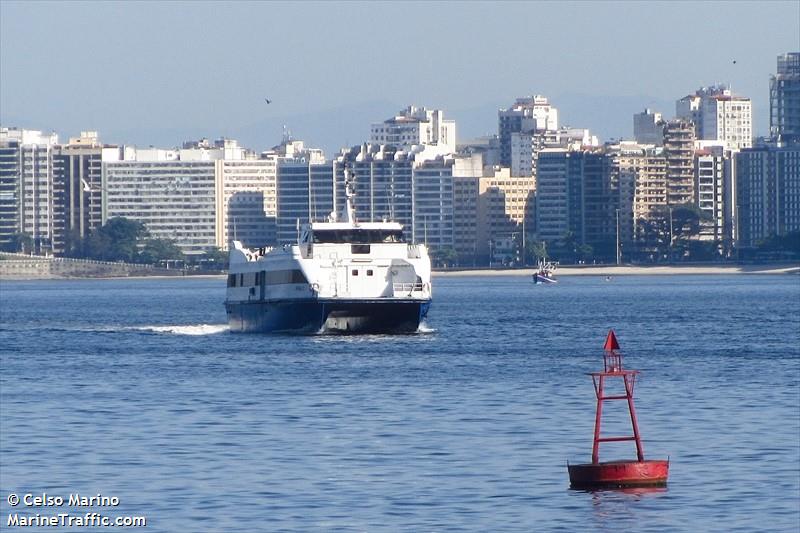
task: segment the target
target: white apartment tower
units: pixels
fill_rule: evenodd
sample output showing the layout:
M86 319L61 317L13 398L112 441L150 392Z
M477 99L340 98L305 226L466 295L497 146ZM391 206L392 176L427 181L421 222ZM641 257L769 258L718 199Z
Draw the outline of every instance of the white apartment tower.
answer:
M696 182L695 187L696 205L706 215L706 219L701 222L700 238L706 240L723 240L726 236L727 221L726 216L726 191L730 186L730 158L726 157L722 146L710 146L695 150L695 164Z
M501 109L498 113L498 128L500 148L500 165L510 167L512 162L512 134L517 133L526 133L530 134L541 133L548 131L554 131L558 129L558 113L556 108L552 107L547 98L541 95L535 95L528 97L518 98L514 104L509 109Z
M734 95L728 87L724 85L699 88L693 95L685 96L676 102L676 118L691 120L695 126L695 135L698 140L716 140L725 141L728 149L737 150L752 147L752 107L750 98Z
M103 192L103 221L116 217L124 217L142 222L154 238L174 240L185 254L200 254L210 249L226 248L232 239L241 240L248 248L274 244L277 206L276 168L279 154L268 154L256 159L256 154L239 147L235 140L223 139L211 144L206 141L185 144L184 148L175 150L147 149L124 151L121 161L103 162L102 186Z
M394 146L401 150L410 151L415 147L422 146L434 148L437 155L443 155L455 153L456 149L456 126L454 120L445 120L442 110L430 110L423 107L409 106L397 115L380 123L372 124L371 129L370 144Z
M56 134L44 134L40 131L11 128L0 128L0 246L9 246L17 235L24 234L33 239L34 251L38 253L51 253L55 229L55 202L53 156L58 139Z
M555 130L549 130L530 132L516 132L511 134L511 176L520 177L535 177L536 173L538 154L543 148L567 148L577 150L587 147L599 147L599 139L590 133L589 129L562 127Z

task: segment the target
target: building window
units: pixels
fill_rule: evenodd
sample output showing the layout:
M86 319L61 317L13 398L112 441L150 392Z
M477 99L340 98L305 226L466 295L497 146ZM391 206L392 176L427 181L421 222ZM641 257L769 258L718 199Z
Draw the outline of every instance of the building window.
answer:
M353 269L352 272L352 276L358 276L358 271L357 269Z

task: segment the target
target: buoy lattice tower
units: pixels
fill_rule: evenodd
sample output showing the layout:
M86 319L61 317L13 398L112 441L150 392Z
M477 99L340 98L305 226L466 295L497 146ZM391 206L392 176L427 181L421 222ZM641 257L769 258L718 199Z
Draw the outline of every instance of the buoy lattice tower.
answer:
M645 460L642 442L633 397L636 380L639 370L624 369L619 345L614 330L609 330L604 347L604 367L602 371L591 373L597 401L591 464L568 465L571 488L621 488L637 486L662 486L666 484L669 464L668 460ZM626 400L631 421L632 435L606 437L601 434L603 407L604 402ZM619 441L633 441L636 447L637 459L600 462L599 457L600 443ZM609 394L605 382L610 379L621 379L624 386L624 394Z

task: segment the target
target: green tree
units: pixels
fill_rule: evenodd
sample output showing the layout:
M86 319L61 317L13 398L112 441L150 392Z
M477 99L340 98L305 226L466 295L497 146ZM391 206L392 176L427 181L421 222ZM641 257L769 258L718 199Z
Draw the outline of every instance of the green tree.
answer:
M712 261L721 257L720 250L722 244L718 241L704 241L695 240L687 242L687 253L690 260L695 261Z
M567 231L562 237L553 243L551 247L551 256L562 263L575 263L580 255L580 244L575 234L571 231Z
M533 239L529 239L531 240L526 240L526 257L532 257L535 263L541 260L547 260L547 254L546 243L547 242Z
M176 245L174 241L166 239L151 239L144 240L144 245L141 251L138 255L138 261L147 264L153 264L167 261L184 260L185 257L181 249Z
M458 259L458 255L455 249L451 247L445 247L443 248L434 249L431 253L431 257L434 265L446 267L454 265Z
M771 252L780 251L800 254L800 231L795 231L780 235L772 234L757 244L757 248L761 251L767 251Z
M672 208L672 224L673 236L675 239L682 238L690 238L699 235L701 222L708 219L708 215L697 207L691 204L682 204Z
M224 270L228 269L228 264L229 254L223 250L215 248L207 250L201 255L197 261L198 264L201 269L212 270Z
M66 231L64 238L64 250L63 255L66 257L83 257L84 253L83 249L84 245L84 239L81 238L80 233L78 229L73 228Z
M102 226L94 230L84 242L84 249L86 256L99 260L135 262L139 252L139 246L149 235L145 226L140 222L121 217L116 217L109 220Z
M591 261L593 257L594 251L593 246L586 244L577 246L576 252L580 259L586 262Z
M10 236L9 241L2 246L3 251L17 253L31 253L33 250L34 239L28 234L23 232L15 233Z

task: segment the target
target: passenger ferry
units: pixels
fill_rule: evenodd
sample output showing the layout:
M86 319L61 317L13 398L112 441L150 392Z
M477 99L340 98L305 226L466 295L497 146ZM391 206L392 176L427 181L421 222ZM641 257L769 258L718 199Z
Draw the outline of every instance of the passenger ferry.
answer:
M247 249L238 241L233 241L230 251L230 263L225 304L230 330L234 332L278 332L301 333L335 332L354 333L415 333L428 312L432 298L430 259L426 245L404 242L402 225L395 222L357 222L353 205L354 189L349 169L345 169L345 188L346 204L342 221L333 212L327 222L314 222L304 225L297 244L273 248Z

